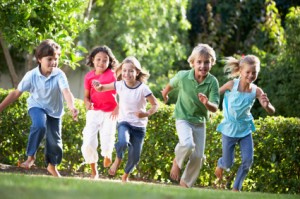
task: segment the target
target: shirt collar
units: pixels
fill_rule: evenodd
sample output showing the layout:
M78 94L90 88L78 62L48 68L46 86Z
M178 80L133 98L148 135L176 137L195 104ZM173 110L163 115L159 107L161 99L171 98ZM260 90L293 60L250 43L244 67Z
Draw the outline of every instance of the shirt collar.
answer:
M49 74L48 78L54 76L58 75L59 74L59 70L61 69L58 68L54 68L50 75ZM39 76L41 76L46 77L42 75L39 69L40 66L38 65L35 69L35 73Z
M196 81L194 76L195 72L195 70L196 69L192 68L189 73L188 78L188 79ZM203 82L200 83L202 84L207 83L211 83L212 79L211 80L211 75L209 72Z

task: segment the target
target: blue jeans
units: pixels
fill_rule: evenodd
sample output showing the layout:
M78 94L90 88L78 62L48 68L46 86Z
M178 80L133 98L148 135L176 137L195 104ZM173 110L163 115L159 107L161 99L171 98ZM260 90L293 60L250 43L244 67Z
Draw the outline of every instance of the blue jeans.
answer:
M29 109L29 114L31 118L32 124L30 128L30 132L28 140L27 149L27 156L35 156L38 148L44 136L46 140L45 151L45 159L46 167L50 163L54 165L60 164L62 159L62 150L61 127L61 118L54 118L47 115L45 111L40 108L34 107Z
M118 123L118 141L115 145L117 156L119 159L123 159L125 151L128 147L128 158L127 163L124 170L125 170L126 175L132 172L134 168L137 164L139 162L146 130L146 128L142 127L136 127L131 125L127 122L122 122Z
M253 162L253 142L252 135L250 132L250 134L244 137L240 138L233 138L222 134L222 156L218 161L218 167L223 168L221 169L228 170L233 166L234 160L234 149L236 144L239 144L241 153L242 161L242 163L239 168L236 175L235 180L233 187L234 189L241 190L243 182L251 167Z

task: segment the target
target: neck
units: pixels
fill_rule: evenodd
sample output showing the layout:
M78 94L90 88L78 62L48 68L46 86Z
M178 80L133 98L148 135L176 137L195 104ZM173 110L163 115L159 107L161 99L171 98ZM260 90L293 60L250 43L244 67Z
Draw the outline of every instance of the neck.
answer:
M199 83L203 82L205 80L206 76L196 76L195 74L195 80Z
M251 84L248 84L250 83L240 81L238 90L241 92L250 92L251 90Z
M39 68L40 72L43 76L48 77L51 73L52 72L45 71L44 72L40 66Z

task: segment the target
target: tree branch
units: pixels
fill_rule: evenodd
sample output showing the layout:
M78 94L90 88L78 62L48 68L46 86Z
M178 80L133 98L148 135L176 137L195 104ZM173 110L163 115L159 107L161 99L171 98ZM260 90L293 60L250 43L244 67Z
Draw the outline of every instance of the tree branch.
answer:
M14 64L13 64L11 56L8 48L7 45L2 36L2 34L0 31L0 41L4 54L9 70L13 86L15 87L13 88L17 88L18 82L19 84L19 79L14 67Z

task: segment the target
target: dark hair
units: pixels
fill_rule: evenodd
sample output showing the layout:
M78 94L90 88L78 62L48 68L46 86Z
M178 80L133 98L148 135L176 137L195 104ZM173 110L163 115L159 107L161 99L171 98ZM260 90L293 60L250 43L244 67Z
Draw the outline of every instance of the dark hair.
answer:
M36 48L35 52L35 56L37 60L37 61L42 58L48 56L54 56L56 54L60 55L61 51L61 47L57 43L50 39L48 39L43 41L42 41L38 47Z
M93 60L96 55L100 52L103 52L107 54L109 58L109 63L108 68L112 69L118 65L118 60L117 60L109 47L105 45L101 46L98 46L94 48L93 49L87 58L87 62L86 64L91 67L94 67Z

